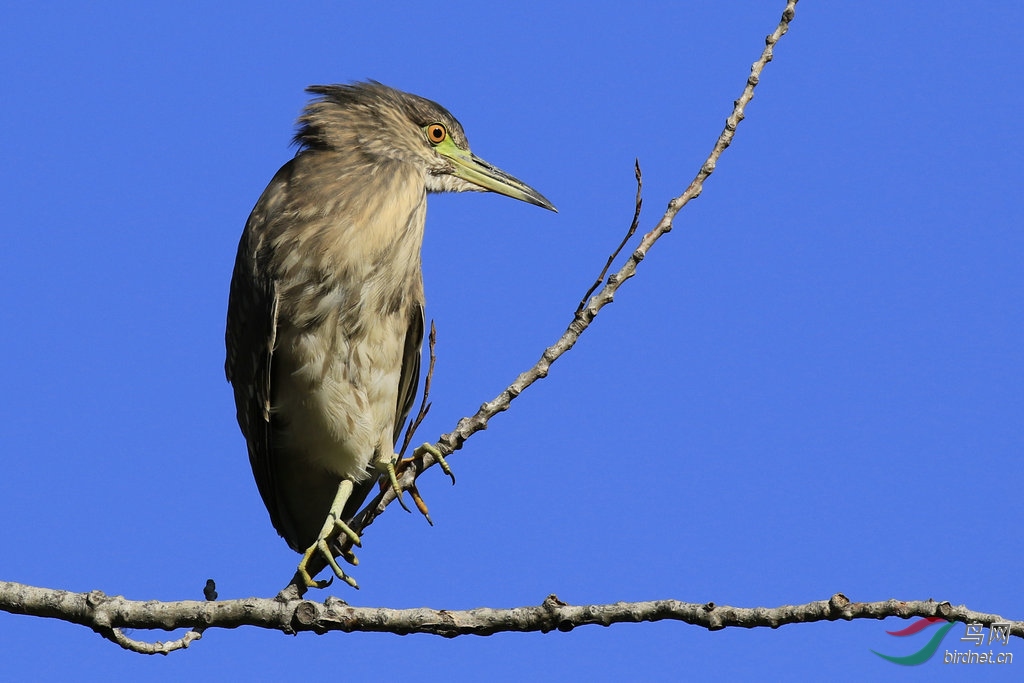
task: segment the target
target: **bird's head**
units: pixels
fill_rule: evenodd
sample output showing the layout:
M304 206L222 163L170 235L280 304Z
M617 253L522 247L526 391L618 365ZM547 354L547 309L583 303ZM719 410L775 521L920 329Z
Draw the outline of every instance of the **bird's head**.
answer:
M462 126L447 109L430 100L390 88L374 81L363 83L310 86L307 91L320 96L308 104L299 120L299 129L294 139L302 148L326 150L348 155L359 155L371 164L374 159L387 159L416 165L424 171L427 192L492 191L554 211L555 207L538 191L473 154Z

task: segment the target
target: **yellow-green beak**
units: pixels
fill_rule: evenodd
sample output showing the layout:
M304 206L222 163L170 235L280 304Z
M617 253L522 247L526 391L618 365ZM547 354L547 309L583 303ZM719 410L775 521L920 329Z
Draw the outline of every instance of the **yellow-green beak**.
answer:
M553 204L535 189L487 162L468 151L460 149L453 144L437 146L436 150L454 163L454 175L486 190L494 192L557 212Z

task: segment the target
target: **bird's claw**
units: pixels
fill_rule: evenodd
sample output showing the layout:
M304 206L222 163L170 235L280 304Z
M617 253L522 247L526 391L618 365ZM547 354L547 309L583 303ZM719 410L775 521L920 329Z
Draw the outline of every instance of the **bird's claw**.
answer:
M344 572L336 560L330 548L330 543L336 541L346 541L352 545L361 547L361 539L351 528L332 513L328 518L320 535L314 543L308 547L300 561L297 570L299 576L307 588L327 588L333 581L333 577L322 581L315 580L309 573L308 564L315 555L319 554L327 563L338 578L354 588L359 588L355 579ZM350 548L343 546L340 552L341 556L352 565L358 565L358 560Z
M454 473L441 452L435 445L427 442L416 448L411 458L419 458L425 453L429 454L434 457L444 473L449 476L454 486L456 482Z
M404 510L411 513L411 510L406 505L403 499L402 494L403 490L398 482L395 464L389 461L386 465L386 469L391 487L395 494L396 499Z
M428 507L420 495L417 488L414 484L409 490L411 496L418 510L425 518L429 525L434 526L430 516Z

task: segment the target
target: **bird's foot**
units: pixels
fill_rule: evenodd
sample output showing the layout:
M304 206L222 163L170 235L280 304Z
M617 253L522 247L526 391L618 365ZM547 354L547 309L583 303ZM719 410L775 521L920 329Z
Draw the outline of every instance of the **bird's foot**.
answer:
M431 443L427 442L416 448L412 455L412 459L421 458L425 453L433 456L442 470L451 480L455 486L456 480L452 470L443 455L437 447Z
M450 467L441 453L433 444L425 443L414 451L412 456L402 460L398 463L397 468L399 473L416 461L421 458L423 454L428 453L434 457L444 472L452 479L453 486L455 482L455 477ZM414 483L408 490L417 508L426 519L430 525L433 525L427 505L423 500ZM397 487L397 474L392 485Z
M351 549L352 546L361 547L360 537L341 518L341 513L352 491L353 485L350 480L343 480L340 484L334 501L316 541L308 547L298 565L297 573L307 588L327 588L333 579L318 581L313 578L308 569L310 562L317 556L324 560L338 578L354 588L360 588L354 578L344 572L336 561L332 546L336 549L338 554L353 566L358 565L358 560Z
M331 548L332 544L337 543L340 548L339 552L342 558L354 566L358 564L358 560L349 547L340 546L347 540L351 545L362 546L358 535L332 513L325 524L326 533L322 532L320 536L305 552L298 566L298 573L306 587L314 588L327 588L334 578L321 581L315 580L309 573L308 566L311 560L318 555L327 563L338 578L354 588L359 588L355 579L344 571L337 562Z

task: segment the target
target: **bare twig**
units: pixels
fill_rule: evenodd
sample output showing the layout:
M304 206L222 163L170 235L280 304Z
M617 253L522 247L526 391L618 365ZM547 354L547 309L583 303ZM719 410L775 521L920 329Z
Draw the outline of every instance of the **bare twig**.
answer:
M415 433L426 416L431 406L428 400L430 394L432 378L434 371L436 360L436 355L435 351L436 343L436 329L434 321L431 320L429 338L429 363L426 375L421 403L417 416L410 422L406 431L402 447L399 453L400 457L404 455Z
M576 317L580 314L584 308L587 301L593 293L602 283L613 262L635 233L638 227L642 204L642 175L638 159L635 159L635 175L637 186L634 215L629 228L622 241L609 257L598 277L582 298L575 312Z
M460 448L471 435L486 428L489 420L499 413L507 410L514 399L537 380L547 376L550 366L572 347L602 309L612 302L617 291L626 281L635 275L639 264L662 235L672 230L674 218L685 205L702 193L704 183L713 172L722 154L729 146L752 98L764 67L772 60L774 46L786 32L795 15L796 0L789 0L779 23L774 32L767 36L762 54L753 64L745 86L711 151L694 178L682 194L672 199L657 225L643 236L639 245L619 270L608 277L606 283L575 316L562 336L544 351L540 359L530 368L522 373L494 399L483 404L473 416L461 418L454 430L441 436L435 446L445 457ZM434 464L435 458L427 453L412 467L408 467L403 474L403 486L411 484L420 473ZM378 515L395 497L389 490L377 501Z
M194 641L202 638L202 630L197 628L189 631L181 638L170 641L157 641L152 643L133 639L126 636L120 628L104 629L98 627L94 629L101 635L127 650L141 654L159 654L166 655L178 650L187 648Z
M110 621L102 610L94 612L94 617L90 626L103 637L117 644L124 649L141 654L159 654L166 655L177 650L187 648L193 642L201 638L208 625L196 625L179 639L168 641L147 642L131 638L124 634L121 626L111 626ZM218 596L214 579L208 579L203 589L204 597L209 602L215 602ZM85 596L86 606L94 607L107 598L102 593L95 591L88 594L77 594ZM55 594L64 594L64 591L54 591ZM0 589L5 584L0 581ZM20 586L20 584L9 584L13 586Z

